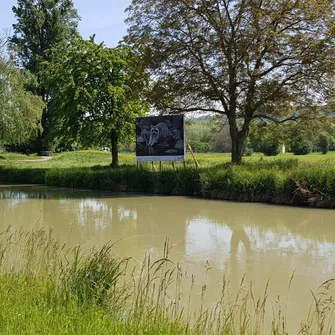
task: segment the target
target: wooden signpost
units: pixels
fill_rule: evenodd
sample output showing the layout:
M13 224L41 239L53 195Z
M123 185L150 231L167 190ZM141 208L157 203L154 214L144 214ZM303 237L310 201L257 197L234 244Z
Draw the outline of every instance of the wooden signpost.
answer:
M196 157L188 140L186 139L185 141L192 156L194 160L195 164L197 168L200 168L200 165ZM153 172L154 171L157 172L157 169L154 163L154 161L151 162ZM162 161L159 161L159 171L162 171ZM173 169L175 169L175 161L172 160L171 163ZM187 160L183 161L184 167L186 170L186 161ZM140 166L140 162L137 162L137 168L138 170Z
M195 156L190 144L188 140L186 138L186 143L193 158L196 166L198 168L200 168L200 165Z

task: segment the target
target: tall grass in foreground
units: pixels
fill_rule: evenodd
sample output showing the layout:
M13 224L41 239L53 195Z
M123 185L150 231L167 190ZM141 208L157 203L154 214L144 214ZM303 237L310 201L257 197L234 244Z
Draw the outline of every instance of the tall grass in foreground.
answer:
M193 293L194 276L187 278L181 267L169 260L169 247L167 243L164 248L164 257L154 261L148 254L139 269L131 268L129 260L118 259L112 252L112 246L108 245L99 250L83 252L77 247L70 249L53 238L52 231L38 229L28 232L22 230L13 232L11 227L0 235L0 334L171 334L223 334L227 335L244 334L265 334L282 335L287 334L286 324L287 318L284 312L279 311L275 313L271 329L265 329L263 324L267 302L267 287L262 297L254 297L251 287L242 280L237 295L232 294L228 282L223 278L222 293L213 309L204 309L203 302L206 296L206 283L203 285L200 304L197 309L190 308L189 302ZM321 335L332 334L329 322L334 309L334 302L327 293L331 280L321 285L319 292L313 294L313 302L299 333L305 335L316 334ZM188 292L183 290L183 282L190 280Z

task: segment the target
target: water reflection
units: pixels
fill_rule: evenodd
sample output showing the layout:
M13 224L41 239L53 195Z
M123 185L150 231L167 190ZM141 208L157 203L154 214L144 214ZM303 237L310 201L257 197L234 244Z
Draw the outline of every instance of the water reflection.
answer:
M55 236L72 245L80 244L85 248L101 245L110 241L116 242L115 249L122 258L132 256L141 261L148 250L157 257L161 256L165 238L169 238L172 247L171 257L174 261L182 264L184 269L196 275L198 279L199 291L205 275L204 265L207 260L212 268L207 274L207 283L209 288L207 304L217 301L222 276L226 275L235 289L244 273L253 283L256 293L261 294L269 278L270 280L269 301L274 303L278 294L286 297L290 276L295 270L295 278L292 284L288 306L293 326L297 327L301 319L305 315L311 300L309 289L315 290L322 282L334 276L335 264L335 228L333 211L264 205L260 204L240 203L194 199L183 197L165 197L130 195L126 196L42 187L16 188L1 187L0 192L0 229L4 230L9 225L29 229L38 224L54 228Z

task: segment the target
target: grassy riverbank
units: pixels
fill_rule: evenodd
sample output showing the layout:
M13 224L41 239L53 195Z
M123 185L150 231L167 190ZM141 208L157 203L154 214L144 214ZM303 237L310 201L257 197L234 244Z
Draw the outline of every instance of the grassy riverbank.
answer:
M163 166L163 171L155 173L151 169L151 164L142 164L140 169L136 169L133 155L129 154L120 155L121 167L112 171L108 165L111 156L106 153L88 151L67 153L57 155L49 161L42 162L0 161L0 183L34 183L65 187L134 192L175 195L187 195L221 199L244 201L254 201L331 208L335 207L335 155L314 155L295 158L291 155L285 155L277 157L266 157L262 162L257 154L247 159L241 166L233 166L228 163L229 155L210 154L206 155L197 155L202 168L196 169L190 159L186 170L182 164L176 164L175 171L167 162Z
M268 308L266 288L263 296L258 298L254 296L250 285L242 282L238 294L232 294L228 282L223 280L221 295L218 291L218 303L211 309L203 309L201 301L206 300L206 281L201 292L192 291L194 276L186 276L181 268L169 261L169 246L165 245L162 259L153 260L148 257L135 270L130 260L119 259L114 255L112 246L106 246L99 250L93 250L83 253L79 248L69 249L53 238L51 231L37 229L29 232L15 231L10 226L7 231L0 234L0 330L1 334L146 334L188 334L192 335L217 334L233 335L238 334L265 334L282 335L287 334L286 324L290 317L285 315L285 309L273 306L273 323L264 327L265 313ZM333 311L333 300L326 294L330 281L321 286L309 313L302 322L300 334L331 334L329 320ZM196 309L191 309L188 303L193 295L199 295L200 303ZM187 292L182 290L184 281L189 281Z

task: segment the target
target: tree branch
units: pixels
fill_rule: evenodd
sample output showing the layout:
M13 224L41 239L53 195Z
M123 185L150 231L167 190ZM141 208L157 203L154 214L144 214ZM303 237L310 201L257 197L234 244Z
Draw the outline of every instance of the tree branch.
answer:
M210 112L217 113L223 115L227 115L225 111L220 110L212 108L192 107L194 108L184 108L167 106L165 107L174 111L171 113L179 113L183 112L184 113L191 112L195 112L199 111L204 112Z
M279 124L284 123L290 121L296 121L300 119L301 119L301 117L296 115L293 115L291 116L280 120L268 115L262 114L255 114L253 117L253 119L257 119L256 118L264 120L265 119L270 120L272 122Z

